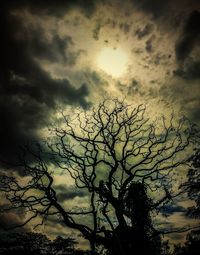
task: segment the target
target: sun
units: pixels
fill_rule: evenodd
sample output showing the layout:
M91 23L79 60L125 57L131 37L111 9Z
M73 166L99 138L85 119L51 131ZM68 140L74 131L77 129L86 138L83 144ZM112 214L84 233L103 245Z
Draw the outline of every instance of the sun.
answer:
M97 61L97 63L98 67L108 74L116 78L122 76L125 72L127 68L128 57L124 51L118 48L117 49L109 48L103 48L99 54Z

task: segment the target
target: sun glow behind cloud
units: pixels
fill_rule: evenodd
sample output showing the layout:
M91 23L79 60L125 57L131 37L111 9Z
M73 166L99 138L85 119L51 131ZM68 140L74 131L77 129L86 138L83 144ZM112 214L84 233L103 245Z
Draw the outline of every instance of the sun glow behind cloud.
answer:
M109 48L103 48L99 54L97 61L97 66L105 72L115 78L119 77L123 75L127 69L128 57L124 51L118 48L117 49Z
M19 1L14 5L8 2L2 7L4 14L2 18L6 26L2 33L2 53L5 59L8 59L2 71L6 78L2 80L0 87L4 92L0 97L0 111L5 125L0 125L0 134L4 134L1 141L2 145L1 154L10 162L18 153L18 142L25 143L39 139L52 139L52 135L48 131L49 125L56 123L57 115L54 113L61 110L73 112L68 104L73 107L78 106L85 108L91 104L95 107L98 102L110 96L114 98L125 99L136 106L142 103L146 105L151 120L159 118L161 113L170 120L171 108L178 114L178 111L199 123L200 96L198 68L198 31L192 27L191 17L199 17L199 12L191 12L199 7L193 2L197 0L183 0L180 5L178 0L166 5L166 1L154 1L155 5L150 8L148 1L127 0L123 2L110 0L100 1L91 0L88 4L83 1L67 1L63 3L58 0L54 6L47 1L43 8L35 1L28 1L24 6L23 1ZM49 235L66 234L64 227L51 221L45 230ZM54 184L59 185L73 185L72 180L67 176L59 175L55 169ZM167 221L173 226L180 222L184 225L190 220L177 213L172 217L168 216ZM74 206L79 205L79 201L77 197L74 201ZM4 222L11 224L12 218L8 216L9 222ZM19 52L24 57L19 59ZM66 231L72 235L71 229ZM9 43L4 39L9 37ZM188 47L182 47L185 42ZM12 44L12 54L9 53ZM9 116L15 116L14 120ZM162 222L164 218L158 218ZM177 24L173 28L172 24ZM9 89L5 91L7 85ZM175 242L179 239L174 238Z

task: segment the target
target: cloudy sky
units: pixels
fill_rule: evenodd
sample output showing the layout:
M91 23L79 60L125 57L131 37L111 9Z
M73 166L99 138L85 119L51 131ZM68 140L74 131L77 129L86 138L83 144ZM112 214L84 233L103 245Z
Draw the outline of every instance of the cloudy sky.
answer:
M125 99L134 104L145 103L151 108L153 113L166 113L172 110L181 115L185 115L198 124L200 113L200 20L200 5L199 0L170 0L166 1L158 0L94 0L42 1L27 0L11 1L1 1L0 12L1 35L0 44L0 122L0 151L1 159L10 161L15 159L19 146L31 141L40 139L44 137L46 128L51 122L54 115L58 108L79 106L85 109L111 95L118 98ZM175 216L172 212L170 217L183 217L180 207ZM74 193L73 197L80 199L79 195ZM56 230L61 231L61 225Z

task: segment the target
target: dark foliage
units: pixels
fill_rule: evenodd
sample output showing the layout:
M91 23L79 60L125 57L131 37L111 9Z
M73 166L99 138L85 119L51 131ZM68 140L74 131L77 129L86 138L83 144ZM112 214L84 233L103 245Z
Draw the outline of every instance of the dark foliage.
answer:
M12 233L7 233L1 234L0 241L0 254L5 255L25 254L36 255L50 254L55 255L70 255L74 254L77 255L81 255L88 254L87 251L76 250L74 246L76 243L74 239L70 238L64 238L59 236L54 240L53 241L49 240L47 236L43 234L39 233L27 232L16 232Z
M175 246L173 255L198 255L200 250L200 230L195 230L197 231L193 231L187 235L186 241L184 245L184 246L179 245Z
M195 218L200 218L200 150L197 150L194 155L190 158L190 160L192 163L191 167L188 172L188 180L184 185L183 183L182 188L186 190L190 199L195 201L195 206L188 208L188 215Z

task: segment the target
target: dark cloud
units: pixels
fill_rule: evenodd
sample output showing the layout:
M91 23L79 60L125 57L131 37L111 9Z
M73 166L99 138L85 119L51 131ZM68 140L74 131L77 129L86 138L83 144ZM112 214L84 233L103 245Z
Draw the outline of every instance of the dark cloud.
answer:
M118 23L115 21L109 18L106 21L106 22L103 20L97 20L93 30L92 33L93 33L93 37L95 40L99 40L99 38L101 30L102 27L108 25L106 26L110 26L113 30L114 29L118 26L119 29L122 33L127 34L130 32L131 28L131 24L130 24L126 22L118 22ZM106 39L105 42L108 42Z
M137 39L142 39L144 37L148 35L152 32L153 28L151 24L146 24L143 28L139 28L135 31L135 35L139 38Z
M5 231L14 232L19 231L21 232L29 230L31 228L27 225L23 226L24 227L16 228L16 226L23 224L26 214L24 209L23 208L19 208L15 210L11 211L7 211L3 212L4 206L0 205L0 212L1 210L0 217L0 234Z
M42 28L35 25L29 26L18 16L11 14L16 3L8 0L9 5L2 5L0 16L1 31L0 48L0 66L1 70L0 79L0 117L1 121L0 130L0 153L1 159L9 161L15 158L18 146L28 142L30 140L37 140L39 137L38 132L39 128L43 127L47 124L49 116L56 108L57 103L62 104L78 104L86 108L88 104L84 97L88 95L88 90L86 84L77 89L66 79L56 79L51 77L51 75L40 66L38 60L47 60L50 62L59 62L70 65L74 64L80 52L70 51L70 46L74 44L70 37L61 38L54 30L51 39L48 40ZM19 1L19 3L26 3L26 1Z
M95 25L95 27L92 32L93 32L93 37L95 40L99 40L99 36L101 28L101 23L102 22L98 21L97 22Z
M148 39L145 44L146 44L145 47L146 51L149 53L151 53L153 51L152 40L150 39Z
M2 7L12 10L18 8L24 8L29 9L32 13L49 15L58 16L58 17L63 15L67 13L69 10L74 9L78 9L83 12L86 16L90 17L94 12L96 8L96 3L100 1L96 0L83 0L85 1L79 0L56 0L58 1L50 0L42 0L38 1L32 0L17 0L19 1L11 0L2 0L1 3Z
M169 84L169 82L162 86L161 87L159 93L163 101L167 103L168 106L173 107L178 107L178 110L181 110L181 114L183 114L187 116L191 121L199 125L200 123L200 118L199 120L200 112L200 101L199 99L200 95L199 84L198 80L189 79L185 79L177 75L175 75L171 80Z
M178 41L175 48L176 53L176 57L179 63L180 62L184 62L185 60L190 54L195 47L196 46L200 43L200 12L196 10L195 9L190 15L186 23Z
M129 33L131 28L131 24L130 24L126 22L120 22L119 25L119 29L125 34Z
M5 214L1 214L0 227L0 234L3 231L5 231L9 229L10 232L10 228L13 228L13 232L14 230L13 226L14 227L18 225L22 224L22 223L19 218L17 214L9 214L3 213ZM21 227L20 230L22 231Z
M108 18L106 22L106 24L111 26L112 29L115 29L117 25L117 23L114 19Z
M186 21L175 47L176 58L178 63L178 68L173 72L174 76L175 83L173 87L171 87L171 92L167 92L176 100L178 100L183 109L191 120L199 124L200 108L199 92L200 68L200 62L196 54L191 54L198 51L200 43L200 12L196 10L191 13Z
M100 87L101 85L101 89L104 85L105 86L109 85L107 84L108 82L101 77L96 71L88 69L87 69L82 73L84 74L84 78L82 79L86 78L85 81L86 83L86 81L96 87Z
M179 16L179 14L183 12L187 9L195 8L193 7L195 6L199 6L199 0L182 0L180 5L180 0L170 0L166 1L158 0L150 0L152 1L146 0L141 1L135 0L131 0L135 7L136 7L146 13L151 14L153 18L158 20L160 18L167 17L171 19L171 21L176 21Z
M136 94L140 92L140 86L141 86L139 82L137 80L133 79L128 87L128 95L132 95Z
M200 61L194 61L188 65L185 68L181 68L174 71L174 75L177 76L178 76L186 80L193 80L200 79Z
M156 18L162 16L164 12L168 9L170 4L173 1L171 0L166 1L158 0L150 0L152 1L146 0L141 1L133 0L132 1L137 8L144 11L148 13L150 13Z
M163 215L168 216L169 216L175 213L180 212L186 212L186 209L184 207L176 205L166 205L162 208L161 212Z
M168 58L169 60L170 56L169 54L167 57L167 55L159 53L158 53L154 55L152 59L151 64L153 62L155 65L166 64Z
M143 96L144 94L144 90L143 92L142 87L139 81L137 81L134 77L130 82L129 84L124 84L120 82L117 83L116 86L119 91L123 94L127 96L132 98L133 97L137 95Z
M79 56L79 52L74 52L70 50L70 46L74 45L73 44L72 38L68 36L66 36L62 38L57 34L56 33L53 35L51 40L50 40L46 37L45 36L45 31L40 27L38 27L34 29L29 28L28 34L23 33L22 35L24 39L29 46L29 53L33 56L42 60L46 60L54 62L59 62L64 64L73 65L75 64L76 60Z
M76 189L78 188L74 186L58 185L54 187L57 192L57 200L58 198L59 202L63 202L70 199L74 199L76 197L84 197L88 195L88 194L85 189Z

